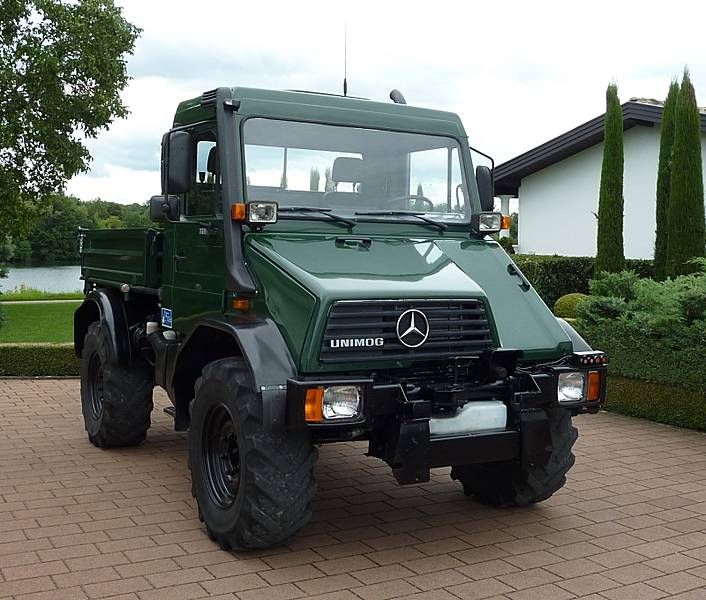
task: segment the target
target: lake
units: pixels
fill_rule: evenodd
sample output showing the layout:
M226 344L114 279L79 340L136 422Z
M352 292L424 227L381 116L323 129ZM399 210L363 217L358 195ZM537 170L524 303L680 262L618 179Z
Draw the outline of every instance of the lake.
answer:
M83 289L83 281L79 280L81 266L75 265L68 266L24 267L10 267L8 277L0 280L0 291L10 291L23 285L27 287L53 292L71 292Z

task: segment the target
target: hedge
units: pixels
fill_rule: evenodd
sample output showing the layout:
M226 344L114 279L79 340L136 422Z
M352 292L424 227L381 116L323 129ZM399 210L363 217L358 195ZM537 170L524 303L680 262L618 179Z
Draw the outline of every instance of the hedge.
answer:
M675 426L701 430L706 430L706 395L705 391L690 390L679 387L653 383L611 375L609 375L608 382L606 403L603 407L608 411L646 419Z
M609 372L621 376L662 384L686 388L703 393L706 388L706 363L703 352L703 341L696 339L687 339L688 331L686 327L681 337L678 332L669 337L650 336L620 320L604 320L596 324L588 324L580 320L574 322L574 326L592 347L606 352L610 360Z
M0 344L0 376L20 376L24 377L45 376L77 376L79 372L79 362L74 353L74 348L72 343L48 344Z
M512 258L548 306L553 307L558 298L566 294L577 292L589 294L588 282L594 275L595 257L574 257L515 254ZM626 259L626 269L635 271L641 278L654 277L654 262L650 260Z

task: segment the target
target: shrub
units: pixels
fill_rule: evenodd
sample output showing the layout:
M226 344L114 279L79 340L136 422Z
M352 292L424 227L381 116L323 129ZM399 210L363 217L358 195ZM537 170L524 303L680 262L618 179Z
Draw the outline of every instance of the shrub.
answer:
M620 298L626 301L634 300L635 296L635 288L639 278L634 272L628 271L623 271L616 273L601 272L597 278L589 282L589 290L591 295L596 296L602 296Z
M554 305L554 314L559 317L566 318L576 318L576 308L579 303L588 297L587 295L580 293L571 293L560 297Z
M595 261L594 257L572 257L516 254L512 258L531 283L547 305L552 307L560 297L566 294L576 292L589 294L589 280L593 277ZM631 259L626 261L626 268L632 270L641 278L654 276L653 263L649 260L643 260Z
M74 376L79 374L79 362L74 353L73 343L63 343L61 344L0 344L0 376L20 376L24 377L43 376Z
M610 375L607 384L606 410L622 414L649 419L658 422L676 426L702 430L706 430L706 397L703 391L691 390L673 386L653 383Z

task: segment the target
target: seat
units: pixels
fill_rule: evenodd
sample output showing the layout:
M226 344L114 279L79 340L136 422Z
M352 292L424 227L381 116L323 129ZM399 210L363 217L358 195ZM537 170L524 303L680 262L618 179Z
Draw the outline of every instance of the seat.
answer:
M362 191L338 191L338 185L342 183L349 183L354 187L357 183L359 186L359 190L364 187L365 173L365 164L362 158L346 157L337 157L333 163L331 175L332 180L337 190L325 193L323 199L322 206L332 208L344 207L353 209L361 206L363 195Z

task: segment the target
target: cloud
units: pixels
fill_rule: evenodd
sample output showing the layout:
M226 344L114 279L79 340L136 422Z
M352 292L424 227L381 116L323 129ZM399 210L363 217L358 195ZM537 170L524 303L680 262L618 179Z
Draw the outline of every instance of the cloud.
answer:
M122 0L126 17L144 30L128 67L134 78L123 97L133 113L88 144L94 158L91 173L78 176L69 188L90 195L100 188L105 199L126 198L121 182L124 175L131 192L143 199L158 190L139 174L158 170L161 134L169 128L177 103L220 85L300 89L340 93L342 87L344 23L348 30L348 93L386 102L390 88L400 88L410 104L455 111L462 116L471 144L493 154L500 163L603 112L607 82L617 80L623 101L633 96L664 97L671 77L679 74L688 62L701 105L706 104L706 66L702 57L702 24L706 9L685 0L672 0L669 10L650 10L650 5L598 0L589 5L541 0L532 2L464 3L449 0L393 2L360 0L354 4L324 1L237 3L218 0L199 0L197 13L191 0ZM137 181L146 184L146 189L136 189ZM108 181L119 187L99 187Z

